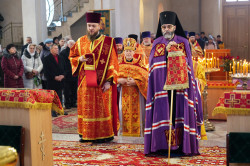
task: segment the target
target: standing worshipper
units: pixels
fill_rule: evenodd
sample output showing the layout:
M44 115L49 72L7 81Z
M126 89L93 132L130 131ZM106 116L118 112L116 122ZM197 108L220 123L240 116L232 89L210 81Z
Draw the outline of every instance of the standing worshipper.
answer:
M24 86L25 88L36 89L40 89L42 88L40 74L43 68L43 65L39 55L36 50L36 45L34 44L29 44L27 48L27 49L24 50L24 53L21 58L24 66L24 73L23 78Z
M2 60L1 65L4 75L4 88L24 88L23 82L23 78L24 67L21 59L18 53L14 44L8 44L4 50L3 52L3 56Z
M146 111L146 115L144 143L144 153L147 154L161 150L168 150L168 139L170 120L170 107L171 99L170 101L171 92L163 89L167 79L167 73L169 69L166 59L168 58L168 53L166 49L172 43L177 44L179 49L185 54L186 60L188 67L188 82L189 88L181 90L173 90L173 111L172 126L171 153L179 153L182 155L195 155L199 154L200 126L202 123L202 114L201 99L199 98L197 85L194 80L192 59L190 47L176 13L169 11L165 11L160 14L157 35L157 39L154 41L149 61L149 78L147 94ZM176 78L174 77L170 79Z
M59 41L58 48L59 46L59 52L63 51L60 49L65 45L65 41L64 38L61 38ZM66 44L67 44L67 43L66 42Z
M77 97L77 81L78 81L77 77L73 77L72 74L72 70L69 58L70 50L70 49L75 43L75 41L73 40L69 40L67 43L67 47L63 50L61 51L59 56L63 57L63 58L65 62L65 71L66 73L65 78L64 93L65 103L65 107L66 109L70 109L74 107L76 107Z
M124 56L123 50L124 52L123 43L123 39L120 37L116 37L113 39L115 39L117 51L118 57L118 63L121 63Z
M146 32L142 32L142 37L143 41L141 45L142 49L145 54L145 64L147 67L148 69L148 64L150 53L152 48L151 37L150 31L144 31Z
M59 49L57 44L52 44L52 46L50 50L50 54L44 58L44 72L47 79L47 88L51 90L55 90L57 93L60 99L60 100L62 104L62 92L65 76L65 63L63 57L59 56L58 57Z
M27 37L26 40L26 44L22 46L21 56L22 56L24 51L27 47L28 45L32 43L32 38L31 37Z
M144 135L145 117L145 100L147 96L147 86L148 72L141 59L136 59L133 57L136 45L136 41L132 38L127 38L123 40L124 50L125 55L122 61L119 65L118 82L121 86L120 97L119 103L120 129L119 133L124 136L134 136L138 137Z
M50 51L50 54L44 58L44 63L43 61L44 69L44 73L47 80L47 89L51 90L55 90L63 106L62 99L62 92L64 85L64 81L66 73L65 72L65 63L63 57L59 56L58 57L59 51L59 49L57 44L52 44ZM52 117L57 117L57 115L55 111L53 109L52 113ZM65 113L64 111L64 115L67 115L66 111Z
M41 58L43 65L44 63L45 56L46 57L50 54L50 50L53 40L49 38L45 40L44 43L43 48L40 54L40 58ZM45 75L44 76L44 71L41 72L42 83L42 87L43 89L47 89L47 79Z
M213 38L209 37L208 42L206 42L205 47L205 49L217 49L217 47L216 43Z
M101 14L97 13L86 13L87 27L87 35L80 37L71 49L69 58L71 62L73 75L78 76L78 94L77 98L78 100L77 104L78 114L78 132L81 138L79 142L107 142L113 140L114 132L116 135L117 129L117 121L118 117L117 112L117 86L116 88L118 67L117 54L115 47L115 42L113 38L102 35L99 31L100 29L100 20Z

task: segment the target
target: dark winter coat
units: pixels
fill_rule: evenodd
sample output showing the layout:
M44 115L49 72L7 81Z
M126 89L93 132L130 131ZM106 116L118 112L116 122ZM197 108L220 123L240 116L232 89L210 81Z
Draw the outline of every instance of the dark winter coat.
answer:
M16 54L11 54L5 49L3 53L3 56L1 64L3 72L4 72L4 87L7 88L24 88L23 80L22 76L23 78L24 67L21 59L16 52ZM20 77L18 79L14 79L15 74L16 75Z
M70 48L68 47L64 49L60 52L59 56L63 57L63 58L65 62L65 69L66 75L65 77L66 81L73 81L77 80L77 77L73 77L72 74L72 69L70 61L68 57L69 57L70 52Z
M65 78L65 64L63 58L60 56L58 56L58 64L52 54L50 54L44 58L43 69L44 69L44 73L47 79L47 89L54 90L59 89L63 89L64 80L63 82L63 80L60 82L55 80L55 77L60 75L64 75Z

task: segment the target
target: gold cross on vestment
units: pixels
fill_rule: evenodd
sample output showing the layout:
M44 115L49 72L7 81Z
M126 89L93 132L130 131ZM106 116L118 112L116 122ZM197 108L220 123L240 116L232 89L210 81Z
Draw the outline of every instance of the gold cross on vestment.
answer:
M104 61L106 60L102 59L100 60L101 64L104 64L106 62Z

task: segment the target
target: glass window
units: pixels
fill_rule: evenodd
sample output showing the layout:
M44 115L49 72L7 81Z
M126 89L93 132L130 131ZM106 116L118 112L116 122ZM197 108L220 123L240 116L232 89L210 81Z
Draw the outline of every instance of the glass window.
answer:
M46 11L47 25L48 27L50 25L53 19L54 15L54 1L52 0L46 0Z

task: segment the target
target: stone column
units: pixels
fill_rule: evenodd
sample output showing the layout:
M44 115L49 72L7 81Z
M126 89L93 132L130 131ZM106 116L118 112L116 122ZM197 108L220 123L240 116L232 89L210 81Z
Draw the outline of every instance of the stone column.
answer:
M137 34L138 36L138 41L140 38L140 0L116 0L115 8L115 12L116 32L116 36L121 36L119 37L125 38L130 34Z
M46 4L45 0L22 0L22 11L23 29L23 33L24 45L26 42L26 37L31 36L34 44L38 44L46 39L48 35L47 35L46 8Z

